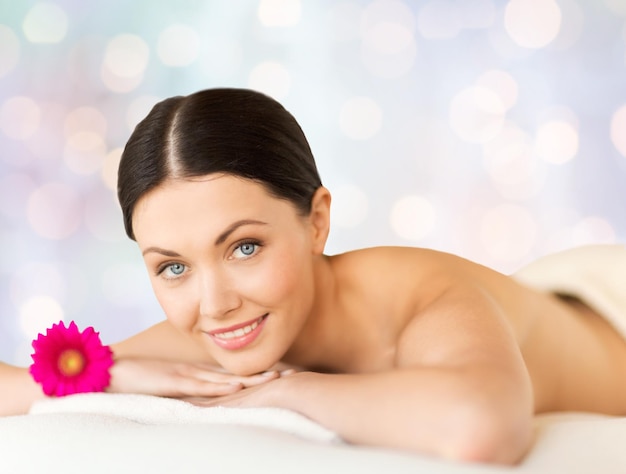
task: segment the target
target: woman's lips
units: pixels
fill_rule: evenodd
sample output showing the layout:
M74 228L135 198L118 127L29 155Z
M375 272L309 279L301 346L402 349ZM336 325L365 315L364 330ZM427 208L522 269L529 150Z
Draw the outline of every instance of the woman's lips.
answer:
M258 318L244 323L229 327L208 332L207 333L215 343L220 347L229 350L234 350L242 348L250 344L256 339L263 329L268 313Z

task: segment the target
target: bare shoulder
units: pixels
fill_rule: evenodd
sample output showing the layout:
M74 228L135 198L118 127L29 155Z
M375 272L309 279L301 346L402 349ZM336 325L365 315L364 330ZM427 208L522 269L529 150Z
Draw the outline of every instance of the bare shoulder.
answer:
M388 246L361 249L330 257L333 268L336 274L347 281L356 280L365 284L374 283L378 287L396 286L419 288L421 295L429 289L450 284L451 281L466 278L476 282L485 279L509 279L509 278L489 268L457 255L433 249L414 247Z
M345 267L350 270L373 268L386 270L393 269L399 270L406 268L414 272L431 272L439 269L456 265L476 265L470 261L450 253L427 248L394 246L380 246L355 250L330 257L334 264L339 267Z
M505 287L509 278L474 262L453 254L425 248L397 247L377 247L359 250L331 257L331 265L347 307L357 308L365 314L369 314L372 319L388 328L395 328L394 335L398 337L411 321L417 322L426 320L423 313L446 293L457 295L445 299L448 307L463 307L462 313L467 314L468 300L490 293L502 291L500 287ZM420 323L419 327L426 326Z

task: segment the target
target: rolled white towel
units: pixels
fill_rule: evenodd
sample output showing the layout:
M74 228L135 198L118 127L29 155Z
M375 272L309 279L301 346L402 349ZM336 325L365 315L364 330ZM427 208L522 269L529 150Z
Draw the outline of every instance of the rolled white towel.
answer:
M197 424L204 423L250 425L280 430L310 440L331 443L341 442L340 437L335 433L307 418L295 412L286 409L265 407L249 408L202 407L180 400L145 395L131 394L85 393L63 397L42 399L33 404L29 414L70 413L79 413L103 415L121 418L143 424Z

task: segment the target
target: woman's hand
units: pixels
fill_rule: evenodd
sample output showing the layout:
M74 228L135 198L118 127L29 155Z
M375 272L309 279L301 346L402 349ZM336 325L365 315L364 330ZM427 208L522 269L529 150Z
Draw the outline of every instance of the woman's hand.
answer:
M123 358L117 360L111 369L111 383L107 392L136 393L176 398L199 397L219 397L237 392L244 388L257 386L280 377L282 373L278 370L271 370L264 373L248 376L238 376L224 372L221 368L210 365L173 362L142 358ZM285 369L283 373L288 373L290 369Z
M216 406L225 407L281 407L281 399L287 395L285 391L291 379L293 378L289 376L297 372L293 369L289 369L279 372L280 377L271 378L266 381L272 383L262 383L248 386L234 392L218 396L209 397L199 396L185 397L184 400L198 406L207 407L212 407ZM299 376L305 374L301 372Z

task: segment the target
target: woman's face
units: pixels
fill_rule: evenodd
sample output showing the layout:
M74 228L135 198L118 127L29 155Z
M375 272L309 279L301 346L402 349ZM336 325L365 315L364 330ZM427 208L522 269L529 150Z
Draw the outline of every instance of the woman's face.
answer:
M213 174L203 178L169 181L146 194L138 202L133 214L133 230L148 269L155 294L167 317L173 326L197 340L220 365L230 372L244 375L266 370L280 360L300 332L312 307L314 295L314 256L322 252L313 218L299 216L292 203L271 196L263 186L253 181L222 174Z

